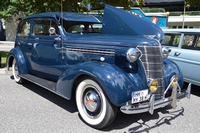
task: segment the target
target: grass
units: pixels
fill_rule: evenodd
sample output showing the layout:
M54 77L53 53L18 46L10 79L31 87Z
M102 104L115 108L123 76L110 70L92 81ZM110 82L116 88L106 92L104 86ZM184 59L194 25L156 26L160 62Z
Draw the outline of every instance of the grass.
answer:
M1 59L1 65L5 65L6 64L6 60L8 53L9 52L1 51L0 52L1 57L0 55Z

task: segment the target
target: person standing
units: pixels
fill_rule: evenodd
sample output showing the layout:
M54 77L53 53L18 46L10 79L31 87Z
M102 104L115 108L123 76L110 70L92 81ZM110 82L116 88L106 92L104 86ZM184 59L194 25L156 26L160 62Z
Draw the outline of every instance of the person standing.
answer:
M5 41L5 29L3 27L3 23L1 19L0 20L0 41Z
M23 19L19 18L17 20L17 24L19 24L22 20Z

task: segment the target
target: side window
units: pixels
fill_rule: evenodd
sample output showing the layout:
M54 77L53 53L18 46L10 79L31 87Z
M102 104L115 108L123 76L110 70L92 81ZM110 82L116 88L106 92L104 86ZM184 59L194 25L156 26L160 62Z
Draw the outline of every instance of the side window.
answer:
M66 31L69 33L101 33L102 25L103 24L98 24L86 23L82 23L68 22L69 24L67 25L72 25L68 27Z
M33 35L40 36L50 36L59 34L58 26L57 25L55 21L51 20L36 20L34 21L33 30ZM55 33L50 32L50 28L54 28L55 29Z
M102 24L95 24L91 25L91 27L92 28L94 32L101 33L102 31Z
M200 50L200 36L197 36L197 37L194 47Z
M193 46L195 36L193 35L186 35L185 33L184 38L184 42L182 46L183 48L188 46L192 47L192 44Z
M184 41L185 39L185 46L184 44L182 48L185 49L200 50L200 36L194 35L185 35Z
M28 35L30 32L30 21L29 20L25 20L21 22L19 26L18 33L16 33L20 36L28 36Z
M72 33L78 33L83 32L81 31L85 28L84 25L74 25L70 27L67 31L67 32Z
M181 35L179 34L165 34L165 40L164 40L160 43L163 45L169 46L173 46L178 47L181 37Z

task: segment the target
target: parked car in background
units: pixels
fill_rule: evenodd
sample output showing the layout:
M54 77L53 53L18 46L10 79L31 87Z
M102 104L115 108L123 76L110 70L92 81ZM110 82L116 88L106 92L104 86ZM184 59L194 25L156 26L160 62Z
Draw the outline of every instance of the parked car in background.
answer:
M3 27L3 23L1 19L0 20L0 41L5 41L6 40L5 37L5 29Z
M171 51L168 58L174 61L180 68L182 72L184 77L184 81L187 82L200 86L200 29L163 29L163 30L165 34L165 40L164 40L160 43L164 46L168 46L171 50Z
M89 125L95 128L100 129L105 127L112 123L116 115L118 110L126 114L135 114L145 112L153 113L155 109L161 108L170 104L175 108L177 100L185 97L189 97L191 86L189 85L187 90L183 90L183 77L177 65L173 62L167 59L169 51L167 48L162 48L160 42L164 37L163 31L157 26L149 21L145 20L126 11L107 5L104 10L103 23L93 15L77 13L57 12L49 12L37 14L24 18L18 27L15 43L15 47L10 51L7 60L7 68L12 67L13 76L17 83L22 83L26 80L30 81L55 93L69 100L73 97L75 97L78 110L82 119ZM103 29L98 28L101 24Z

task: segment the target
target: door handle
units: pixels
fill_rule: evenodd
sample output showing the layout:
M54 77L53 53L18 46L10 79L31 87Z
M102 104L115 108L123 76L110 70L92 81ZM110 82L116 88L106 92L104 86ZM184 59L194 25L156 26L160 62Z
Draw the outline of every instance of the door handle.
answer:
M52 46L56 49L61 49L58 44L53 44Z
M179 52L176 52L175 51L174 56L178 56L182 53Z

